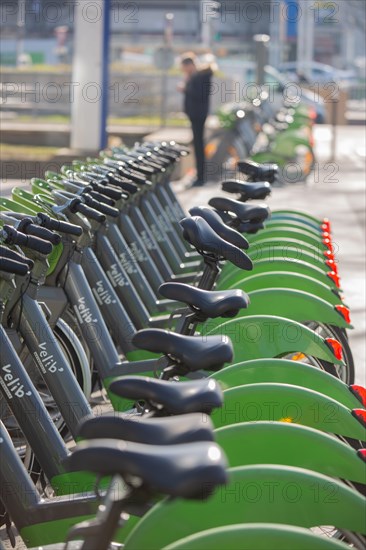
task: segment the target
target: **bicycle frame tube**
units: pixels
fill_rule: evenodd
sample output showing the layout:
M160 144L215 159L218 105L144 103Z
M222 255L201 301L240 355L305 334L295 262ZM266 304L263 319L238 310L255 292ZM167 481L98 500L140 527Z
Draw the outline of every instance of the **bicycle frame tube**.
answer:
M10 437L4 425L0 421L0 450L2 458L0 462L0 497L21 535L28 547L44 546L48 544L64 542L71 527L85 520L94 518L101 503L100 499L92 493L93 487L92 480L96 481L95 476L90 476L89 480L85 485L81 495L77 493L77 484L70 485L71 492L63 497L41 501L40 497L35 488L34 484L14 448ZM146 508L135 506L125 510L133 515L117 534L116 539L123 541L146 510ZM78 472L81 478L87 474L83 472Z
M159 287L164 281L160 273L152 260L146 247L139 235L130 218L125 212L121 212L119 218L119 227L122 234L127 242L132 254L140 266L155 293L157 293Z
M96 255L104 269L122 303L126 308L128 313L136 328L140 328L145 327L149 319L149 314L133 286L132 285L129 277L121 265L118 257L107 237L99 231L96 234Z
M169 198L174 210L176 217L178 221L186 216L186 214L182 208L176 196L171 187L171 184L168 180L163 186L168 198Z
M161 228L168 237L174 247L176 252L179 257L184 258L186 253L185 247L182 244L182 242L170 221L170 218L167 216L165 211L159 203L158 199L155 193L150 193L149 197L152 210L155 212L156 218Z
M147 310L151 313L156 312L156 297L136 258L132 254L117 225L113 223L108 223L106 235L117 254L123 269L129 277L132 284L138 293Z
M187 242L181 238L182 231L178 221L175 215L174 206L167 195L166 191L163 186L159 185L156 189L156 195L155 195L159 208L163 211L171 226L179 240L181 249L183 253L191 253L192 250ZM184 216L180 216L181 220Z
M141 211L149 226L149 230L153 235L156 240L170 267L171 272L178 273L181 269L181 261L174 248L169 238L163 232L163 230L158 223L155 212L152 209L146 196L141 197L140 205Z
M13 309L14 322L19 325L19 331L23 337L35 363L46 383L70 431L75 436L80 422L92 414L89 404L78 383L76 383L74 375L49 325L39 304L30 294L26 292ZM30 283L29 290L36 289L35 285Z
M53 422L48 413L45 406L14 349L3 327L0 325L0 339L2 351L1 356L1 390L24 435L31 444L33 450L47 477L51 479L62 471L61 460L67 456L67 450L61 437L55 428ZM52 449L52 453L48 453L47 449ZM1 464L6 461L2 457Z
M132 222L136 228L146 248L151 256L163 279L164 280L170 280L172 273L170 266L161 251L156 240L137 205L134 204L130 206L129 212Z
M77 257L75 253L74 258L68 264L68 269L63 271L61 275L61 281L63 285L70 304L76 316L82 334L86 343L89 348L100 376L103 379L109 375L111 371L119 362L119 357L116 349L103 318L98 307L86 276L81 266L81 253Z
M86 248L83 253L82 258L82 267L104 319L113 336L118 343L121 349L124 354L134 349L131 343L132 336L135 334L136 330L133 324L114 289L110 281L102 269L99 262L91 248Z

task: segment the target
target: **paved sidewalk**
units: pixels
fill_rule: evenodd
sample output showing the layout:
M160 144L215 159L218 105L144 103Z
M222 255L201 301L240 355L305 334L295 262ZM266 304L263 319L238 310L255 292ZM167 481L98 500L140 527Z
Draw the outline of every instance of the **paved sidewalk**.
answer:
M349 332L350 342L356 366L356 379L359 384L366 385L365 359L366 355L365 339L366 333L365 312L366 308L365 285L365 193L366 178L365 169L365 128L352 126L338 127L337 134L336 162L329 162L331 154L331 128L325 125L315 127L315 134L317 161L314 172L310 175L306 184L296 184L274 189L271 197L268 201L272 209L287 208L299 209L319 217L327 217L331 220L334 243L338 246L337 258L346 302L350 308L352 321L355 329ZM208 184L202 188L184 189L184 184L177 183L176 188L182 202L187 209L194 205L204 205L214 195L225 195L218 184Z

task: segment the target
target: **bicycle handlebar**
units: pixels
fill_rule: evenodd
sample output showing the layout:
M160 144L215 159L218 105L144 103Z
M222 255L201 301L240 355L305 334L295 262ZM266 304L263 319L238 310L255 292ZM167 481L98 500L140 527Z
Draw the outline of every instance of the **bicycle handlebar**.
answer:
M34 264L33 260L30 259L17 252L10 249L4 246L0 245L0 256L7 258L20 263L24 263L28 265L29 269L33 268Z
M29 267L26 263L22 263L5 257L0 256L0 271L13 274L15 275L24 276L28 273Z
M88 194L86 194L82 196L84 200L86 205L101 213L114 218L118 217L119 213L119 209L106 205L108 204L101 203L94 199Z
M33 222L30 218L24 218L18 223L17 229L25 234L35 236L47 241L54 245L58 245L61 241L61 236L58 234L48 229L35 224Z
M91 190L87 192L87 194L97 201L113 207L115 205L115 201L114 200L99 192L97 191Z
M82 214L86 217L99 223L104 223L106 220L106 216L98 211L82 202L78 199L74 199L69 205L70 211L75 213L78 212Z
M59 232L76 236L80 236L83 231L81 227L77 225L73 224L69 222L66 222L51 218L51 217L44 213L38 213L36 220L39 225L50 230L59 231Z
M25 235L25 234L8 225L4 225L3 229L1 233L3 240L6 244L24 246L28 248L38 252L44 255L47 255L51 253L53 247L51 243L38 237Z
M115 201L119 200L122 196L122 192L120 190L112 188L108 186L105 186L98 183L93 183L92 186L94 190L106 196ZM109 182L113 184L113 180Z

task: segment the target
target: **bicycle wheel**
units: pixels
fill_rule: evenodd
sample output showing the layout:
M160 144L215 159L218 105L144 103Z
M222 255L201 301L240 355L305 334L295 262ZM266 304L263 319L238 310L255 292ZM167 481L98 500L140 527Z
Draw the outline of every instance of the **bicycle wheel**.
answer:
M342 347L342 352L344 365L328 365L330 364L322 360L322 368L333 375L335 370L339 378L348 385L353 384L355 379L355 372L353 356L348 340L343 330L333 325L327 325L316 322L310 322L305 324L323 338L333 338L339 341Z

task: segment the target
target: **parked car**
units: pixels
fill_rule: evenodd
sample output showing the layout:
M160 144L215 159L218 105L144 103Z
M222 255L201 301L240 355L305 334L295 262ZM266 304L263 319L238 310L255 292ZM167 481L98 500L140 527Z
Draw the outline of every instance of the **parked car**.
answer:
M341 84L345 87L353 85L357 83L358 79L355 71L351 70L341 70L326 64L316 62L304 63L299 64L298 62L286 62L288 63L283 63L278 67L279 72L289 79L296 82L299 81L299 75L303 75L313 83L325 84L330 82L334 82Z

